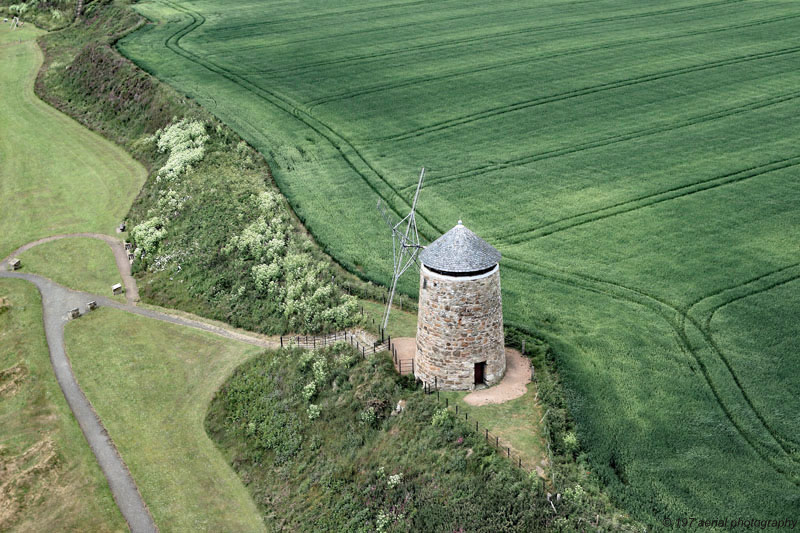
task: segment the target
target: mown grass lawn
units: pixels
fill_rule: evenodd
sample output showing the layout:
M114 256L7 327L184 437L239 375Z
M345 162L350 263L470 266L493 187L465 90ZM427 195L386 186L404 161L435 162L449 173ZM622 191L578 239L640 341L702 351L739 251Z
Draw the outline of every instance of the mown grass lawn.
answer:
M4 110L0 115L0 198L0 258L27 242L50 235L86 231L112 234L116 225L122 220L145 179L147 171L123 150L38 99L33 92L34 79L43 59L35 39L42 32L27 24L22 30L9 31L7 25L0 28L0 97Z
M503 451L509 446L515 459L521 458L525 470L532 471L538 466L547 472L546 467L541 461L548 456L540 423L543 415L540 406L535 402L536 386L532 383L527 385L527 391L523 396L500 404L475 406L465 403L464 398L469 392L439 392L442 399L447 398L452 409L458 404L459 416L463 417L463 412L467 413L473 427L476 421L485 438L487 429L492 436L492 442L497 443L494 437L498 437L501 448L499 452L505 455Z
M341 264L374 280L389 282L391 239L374 205L380 197L399 216L406 214L421 165L429 169L416 216L423 236L430 242L460 220L500 249L505 321L544 336L553 347L592 470L632 514L657 525L663 516L718 515L777 516L797 508L800 479L797 402L777 392L800 367L795 343L775 340L795 338L800 309L789 291L771 291L778 311L757 296L714 315L714 307L746 293L762 294L776 283L787 289L800 275L798 260L800 137L799 3L774 0L759 2L568 2L373 2L367 1L286 3L237 0L223 9L209 0L147 0L135 8L157 22L125 38L118 47L141 66L198 100L268 158L277 183L313 235ZM415 295L418 282L414 275L404 278L401 290ZM735 343L740 336L765 340L765 344Z
M127 526L114 501L105 479L59 388L51 366L42 322L41 299L35 286L23 280L1 279L0 284L0 412L0 468L3 472L3 512L0 516L0 531L77 531L120 532L127 531Z
M258 353L256 348L199 331L109 309L102 309L69 324L66 330L67 351L79 382L107 428L161 531L264 531L264 526L244 486L206 434L203 425L206 409L216 390L236 366Z
M111 286L121 282L113 252L107 243L96 239L86 238L67 238L41 244L19 255L23 271L41 275L69 288L105 296L125 302L125 295L115 296L111 294Z

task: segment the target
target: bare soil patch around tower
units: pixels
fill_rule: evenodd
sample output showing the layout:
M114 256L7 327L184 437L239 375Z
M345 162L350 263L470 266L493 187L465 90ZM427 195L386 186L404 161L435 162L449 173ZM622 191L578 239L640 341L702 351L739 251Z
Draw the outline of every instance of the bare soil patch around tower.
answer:
M532 375L529 360L518 351L510 348L506 348L506 371L504 377L498 385L473 392L465 396L463 400L469 405L478 406L493 404L500 404L521 397L527 392L526 386L531 380Z

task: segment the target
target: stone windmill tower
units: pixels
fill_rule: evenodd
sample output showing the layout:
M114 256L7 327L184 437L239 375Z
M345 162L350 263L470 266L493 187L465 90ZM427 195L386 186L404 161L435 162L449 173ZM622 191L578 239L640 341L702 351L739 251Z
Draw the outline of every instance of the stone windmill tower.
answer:
M415 376L424 382L444 390L466 390L482 384L492 385L500 381L506 368L499 268L500 252L467 228L459 220L457 225L423 250L419 255L421 272L415 366Z

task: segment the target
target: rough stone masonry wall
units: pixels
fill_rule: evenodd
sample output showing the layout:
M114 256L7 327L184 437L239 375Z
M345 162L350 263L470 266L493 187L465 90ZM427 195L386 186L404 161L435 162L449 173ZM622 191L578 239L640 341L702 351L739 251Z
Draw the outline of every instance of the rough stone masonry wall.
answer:
M499 268L476 279L445 276L432 272L423 266L421 272L417 338L417 351L415 361L415 376L423 381L432 385L436 382L441 390L468 390L474 388L474 364L486 361L484 380L490 386L500 381L505 371L506 364L505 357Z

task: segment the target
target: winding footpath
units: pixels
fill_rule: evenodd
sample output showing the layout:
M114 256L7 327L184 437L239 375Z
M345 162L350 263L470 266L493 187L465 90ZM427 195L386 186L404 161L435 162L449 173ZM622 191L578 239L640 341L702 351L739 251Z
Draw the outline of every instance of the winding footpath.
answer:
M275 348L279 346L277 342L188 318L136 306L138 292L123 245L119 240L107 235L90 233L78 233L50 237L38 240L21 247L0 262L0 278L13 278L26 280L37 286L42 298L44 326L52 364L57 380L72 411L109 484L112 494L131 531L135 533L149 533L159 531L128 469L92 405L79 386L66 352L64 340L64 327L71 309L79 308L82 313L87 312L87 303L94 300L98 305L122 310L154 319L194 328L264 348ZM108 243L113 250L119 271L126 287L127 303L123 304L103 296L69 289L39 275L8 270L9 261L19 254L39 244L63 238L96 238Z

